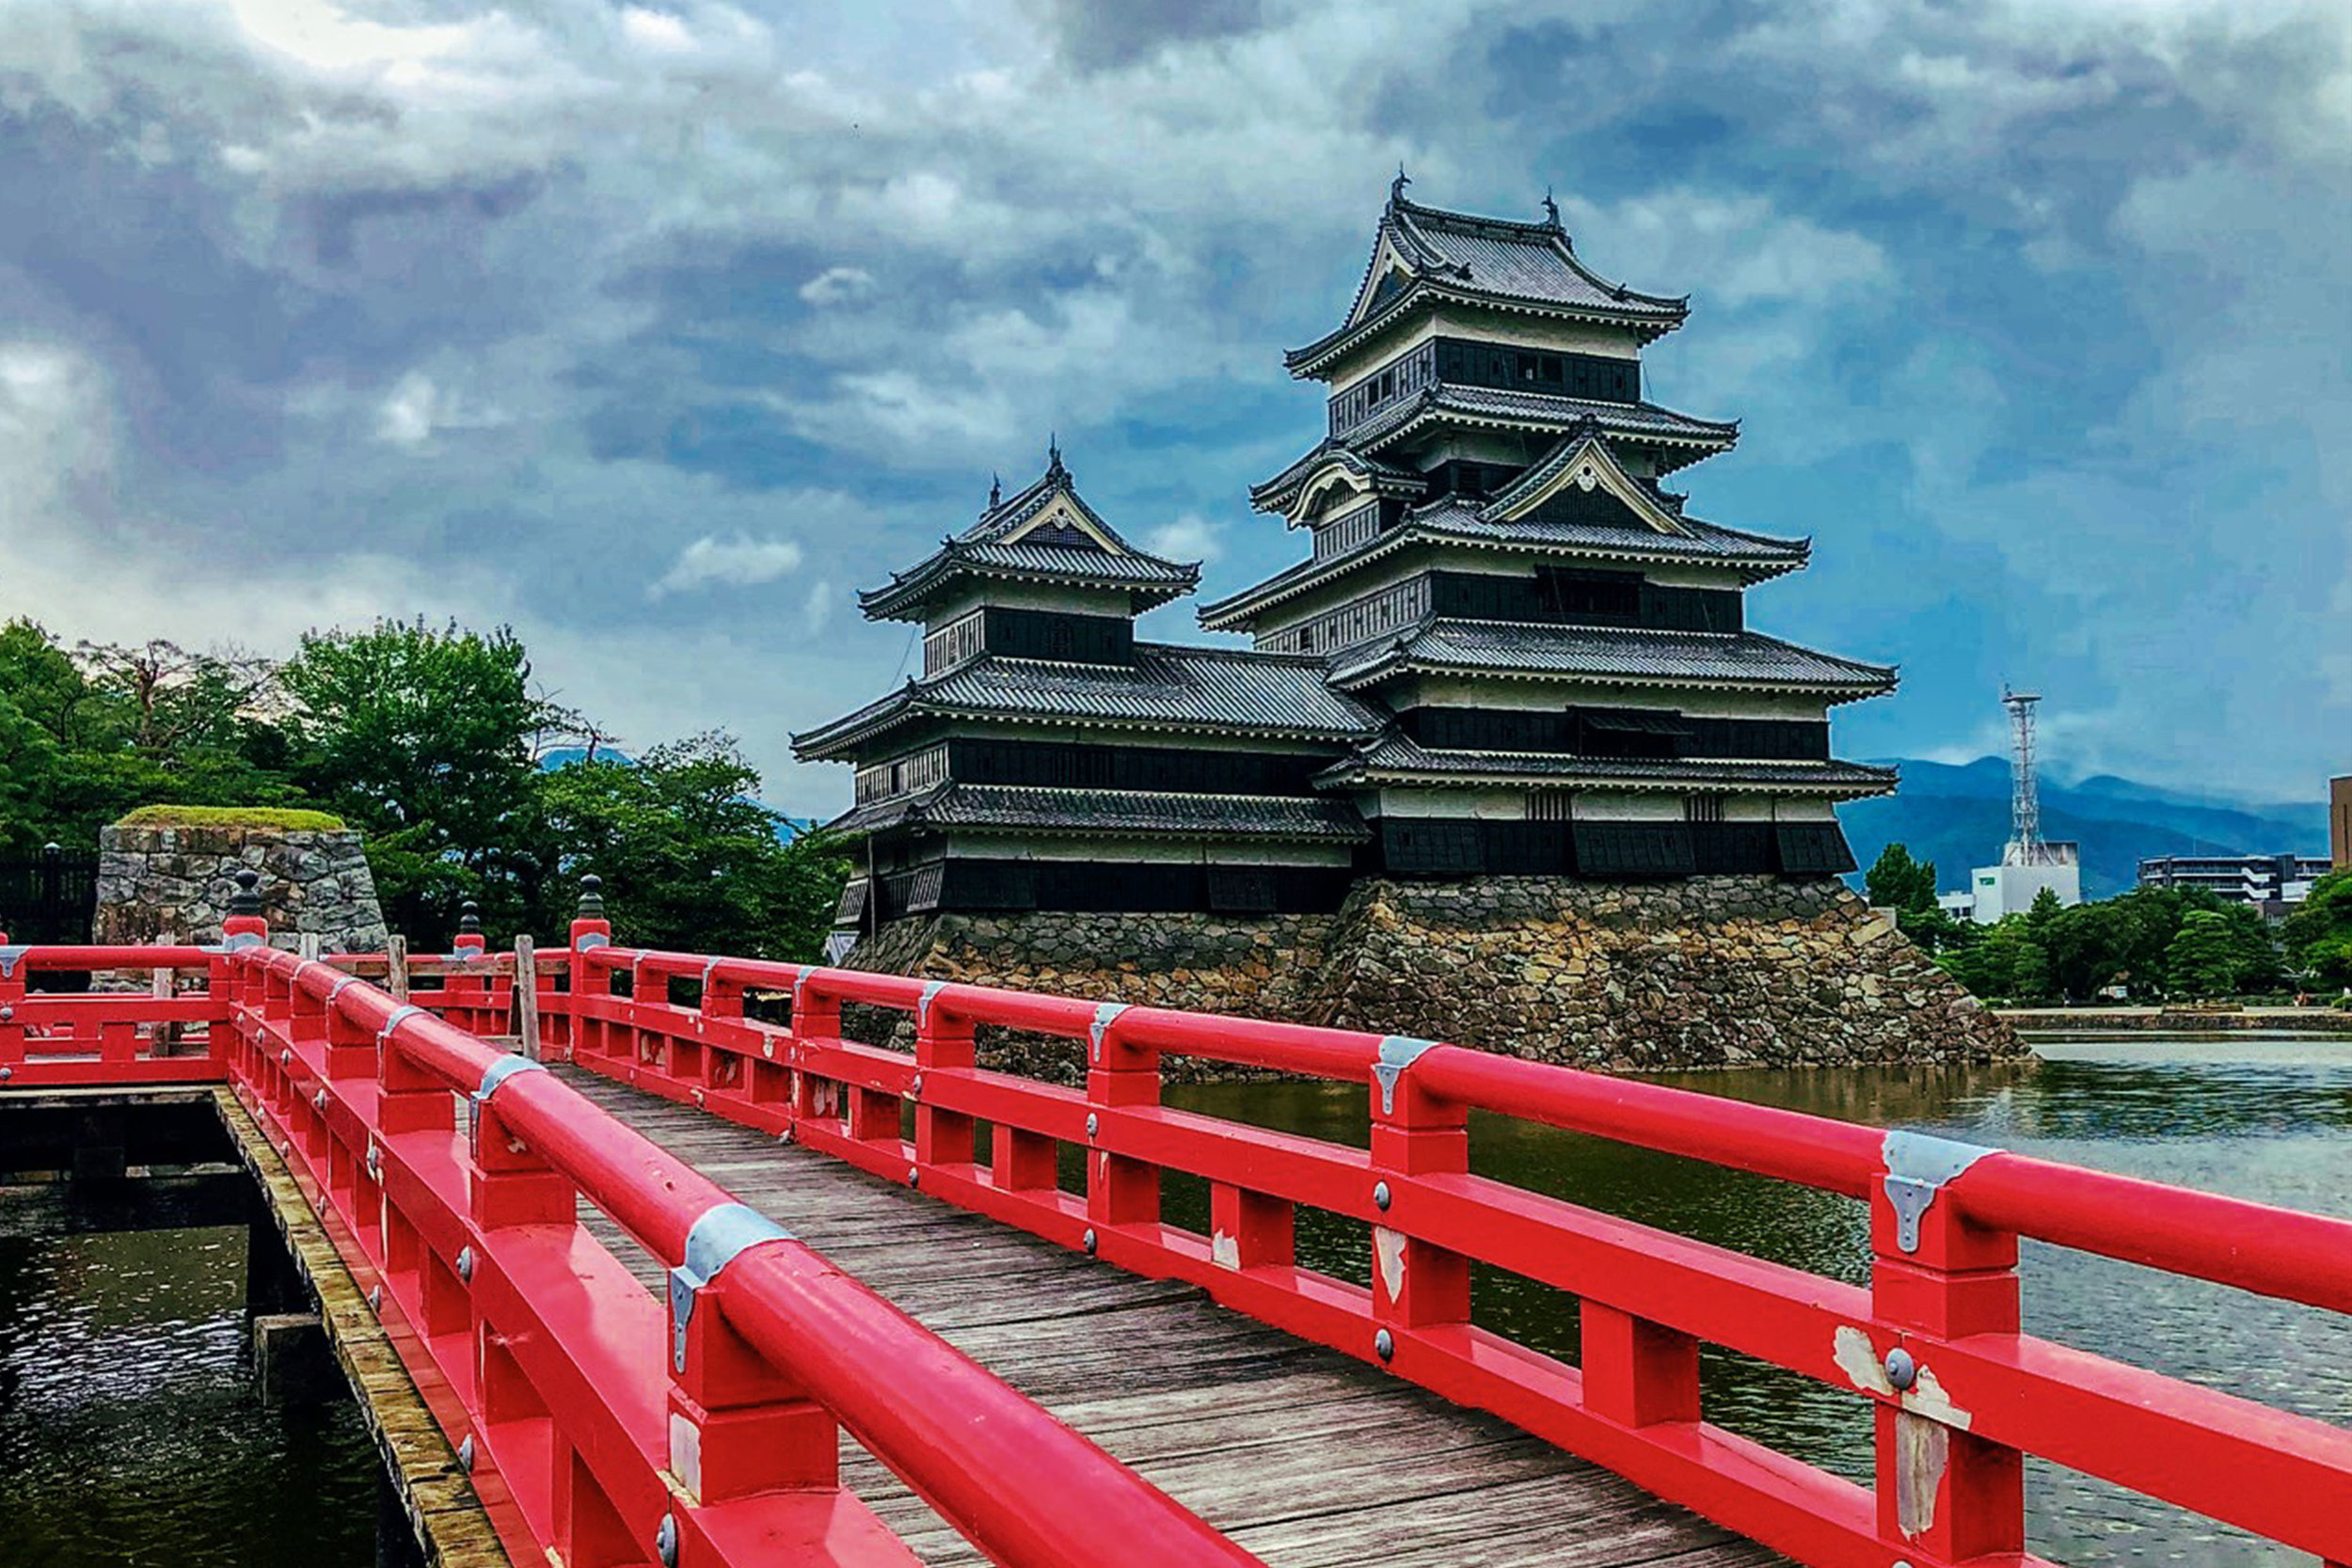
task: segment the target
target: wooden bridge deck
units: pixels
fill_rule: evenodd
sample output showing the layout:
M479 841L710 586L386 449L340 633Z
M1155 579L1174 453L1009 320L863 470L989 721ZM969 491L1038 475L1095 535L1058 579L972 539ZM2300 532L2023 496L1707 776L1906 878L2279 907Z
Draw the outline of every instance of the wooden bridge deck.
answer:
M1216 1306L1197 1287L1135 1276L805 1150L576 1069L558 1068L565 1081L785 1227L1278 1568L1320 1568L1375 1562L1391 1568L1675 1564L1677 1568L1760 1568L1782 1560L1764 1549L1485 1414L1459 1409L1411 1385ZM844 1477L933 1568L984 1560L874 1461L845 1440ZM660 1266L593 1211L588 1223L659 1293Z

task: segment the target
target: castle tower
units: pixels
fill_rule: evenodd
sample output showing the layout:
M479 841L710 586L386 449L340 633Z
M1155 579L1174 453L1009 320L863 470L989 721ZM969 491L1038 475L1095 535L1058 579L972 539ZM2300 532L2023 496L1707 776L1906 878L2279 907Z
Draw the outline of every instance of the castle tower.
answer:
M1598 879L1751 871L1814 877L1853 869L1833 806L1893 788L1893 772L1833 759L1827 714L1832 705L1892 689L1895 671L1793 645L1748 628L1745 591L1806 564L1810 541L1769 537L1701 520L1661 480L1734 444L1738 428L1646 400L1642 351L1686 320L1688 302L1613 284L1581 260L1549 199L1543 222L1510 222L1444 212L1406 200L1401 174L1379 222L1364 278L1341 326L1286 358L1294 375L1328 384L1327 435L1298 461L1251 492L1254 505L1310 536L1307 560L1199 612L1204 628L1248 632L1261 651L1321 658L1332 688L1386 716L1315 782L1354 803L1375 832L1361 869L1408 875L1572 874Z
M843 929L873 931L888 919L949 911L1271 911L1334 909L1346 893L1355 848L1369 835L1349 803L1317 794L1311 782L1346 742L1376 728L1376 716L1325 683L1320 659L1137 641L1134 617L1193 592L1200 568L1152 556L1128 543L1081 496L1057 448L1042 477L1009 499L994 489L978 519L916 565L860 596L866 616L923 625L923 670L896 692L793 740L798 757L855 764L855 805L831 827L858 836L861 866L836 914Z

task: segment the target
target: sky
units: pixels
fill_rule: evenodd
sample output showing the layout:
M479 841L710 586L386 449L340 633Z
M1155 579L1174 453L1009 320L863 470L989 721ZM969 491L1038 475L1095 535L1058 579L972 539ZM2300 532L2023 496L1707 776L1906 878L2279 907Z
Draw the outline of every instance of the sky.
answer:
M861 621L854 596L971 522L991 483L1034 479L1054 434L1089 500L1137 543L1204 562L1207 601L1296 560L1304 546L1245 499L1321 435L1321 387L1290 380L1280 355L1338 325L1400 162L1425 203L1532 219L1549 186L1585 260L1639 289L1693 296L1691 323L1646 354L1650 395L1687 413L1743 420L1739 448L1676 476L1696 516L1816 540L1815 565L1750 597L1758 628L1904 671L1899 694L1839 710L1841 754L1965 760L2001 747L2001 683L2039 688L2049 766L2263 799L2312 799L2352 764L2352 7L2164 0L1472 3L1469 0L1152 0L768 6L701 0L0 0L0 615L30 614L68 640L172 639L283 654L304 629L419 615L517 629L546 688L637 747L714 727L739 735L778 807L822 816L848 803L848 769L792 763L787 738L903 679L911 628ZM1146 618L1147 636L1204 641L1183 604Z

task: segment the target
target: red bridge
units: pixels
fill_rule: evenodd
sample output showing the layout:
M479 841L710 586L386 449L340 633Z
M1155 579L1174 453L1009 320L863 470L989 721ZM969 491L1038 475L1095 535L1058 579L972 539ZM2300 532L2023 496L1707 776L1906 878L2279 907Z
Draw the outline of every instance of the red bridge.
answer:
M2342 1313L2352 1311L2352 1225L1923 1136L1871 1129L1414 1040L617 944L601 918L576 922L565 951L490 956L470 937L448 958L303 958L269 947L259 917L237 915L222 947L0 947L0 1098L211 1085L267 1174L282 1159L455 1461L449 1485L406 1461L409 1499L437 1560L683 1566L987 1561L1085 1568L1231 1563L1764 1563L1775 1552L1818 1568L2027 1564L2023 1459L2034 1454L2341 1564L2352 1562L2352 1433L2023 1333L2017 1264L2021 1236ZM1472 1173L1470 1112L1542 1123L1821 1189L1868 1205L1874 1260L1867 1289L1647 1227ZM1876 1418L1876 1483L1865 1488L1709 1423L1700 1397L1700 1345L1722 1345L1867 1401ZM1162 1062L1181 1056L1361 1085L1373 1123L1368 1148L1272 1132L1162 1104ZM1581 1304L1578 1365L1503 1338L1472 1320L1472 1262L1524 1275ZM977 1067L975 1029L993 1025L1075 1041L1083 1089ZM1293 1237L1302 1206L1369 1230L1369 1290L1300 1265ZM181 984L71 995L27 992L28 976L58 971L183 974ZM911 1053L845 1039L843 1007L882 1008L913 1022ZM1163 1222L1163 1172L1208 1183L1207 1234ZM1064 1189L1062 1150L1083 1150L1082 1191ZM496 1537L463 1538L477 1505Z

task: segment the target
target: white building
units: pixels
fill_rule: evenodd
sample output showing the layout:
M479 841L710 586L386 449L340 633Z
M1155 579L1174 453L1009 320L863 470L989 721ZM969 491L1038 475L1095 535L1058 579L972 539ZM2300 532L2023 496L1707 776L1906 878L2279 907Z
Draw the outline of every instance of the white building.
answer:
M1993 925L2008 914L2026 912L2043 889L2051 890L2063 907L2081 904L2079 848L2074 842L2045 842L2036 846L2036 863L2012 863L2005 856L2004 864L1974 869L1966 893L1939 895L1938 905L1956 917L1963 914L1979 925Z

